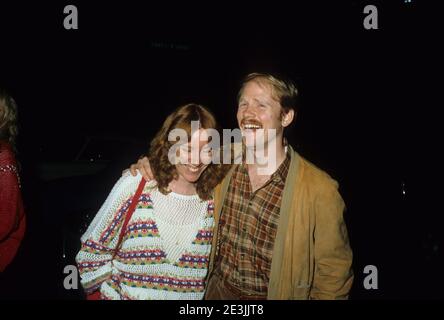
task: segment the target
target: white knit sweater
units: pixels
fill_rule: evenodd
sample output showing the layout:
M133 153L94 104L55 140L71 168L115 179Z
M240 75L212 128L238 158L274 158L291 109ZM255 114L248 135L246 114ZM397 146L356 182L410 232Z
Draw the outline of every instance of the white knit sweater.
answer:
M121 248L112 262L111 261L128 207L142 177L136 176L126 175L117 182L104 204L81 239L82 247L76 258L81 276L81 282L87 293L100 289L101 295L105 299L203 299L205 284L214 223L213 214L214 205L212 201L203 201L196 195L190 196L180 195L172 192L167 195L160 193L153 182L147 183L126 229Z

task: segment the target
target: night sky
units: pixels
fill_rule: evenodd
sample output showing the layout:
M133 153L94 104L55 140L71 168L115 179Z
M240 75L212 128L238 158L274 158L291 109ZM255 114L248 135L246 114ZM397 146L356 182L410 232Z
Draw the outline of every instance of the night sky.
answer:
M99 207L122 171L147 150L148 143L169 113L184 103L195 102L208 106L214 113L223 128L236 128L236 98L242 76L254 71L284 72L298 84L301 95L301 104L289 140L299 153L330 174L337 180L348 209L346 215L354 256L355 281L351 299L442 298L443 271L442 198L442 176L439 153L442 143L440 110L442 106L442 33L437 10L426 6L423 1L400 1L375 2L379 15L379 30L365 30L363 25L365 1L332 1L328 4L314 1L292 5L274 2L264 5L225 6L222 2L205 6L188 4L142 5L140 1L113 3L102 1L95 4L79 2L52 4L18 2L0 5L0 85L7 88L18 102L20 117L19 159L22 165L24 190L30 221L30 237L40 235L31 225L32 221L49 232L51 216L64 213L43 209L56 195L47 189L36 194L33 188L41 188L36 171L37 164L44 160L71 160L86 136L118 137L133 141L140 147L125 154L101 188L102 194L90 195L91 208ZM76 4L79 12L79 30L63 29L63 9L66 4ZM379 272L379 290L364 290L363 283L365 265L376 265ZM79 298L58 288L46 292L43 297ZM55 272L60 273L58 238L53 240ZM25 252L32 251L32 240L28 240L16 265L30 258ZM54 279L55 287L63 284Z

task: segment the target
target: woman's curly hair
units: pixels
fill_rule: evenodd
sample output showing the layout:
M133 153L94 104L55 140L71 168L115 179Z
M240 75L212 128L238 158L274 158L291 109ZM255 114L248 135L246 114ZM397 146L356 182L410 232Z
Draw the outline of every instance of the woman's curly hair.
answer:
M216 121L212 113L204 107L200 105L191 103L180 107L167 117L161 128L151 142L148 156L154 177L157 182L157 186L160 192L164 194L169 193L168 186L170 182L178 177L177 171L175 165L169 161L168 154L170 149L176 142L168 140L168 136L171 130L176 129L184 129L187 133L189 141L191 137L191 121L199 121L200 128L205 129L218 129ZM216 185L220 183L229 169L229 165L210 163L206 169L204 170L196 183L196 190L199 197L203 200L207 200L212 197L212 193Z
M18 133L17 116L17 106L14 100L4 89L0 88L0 140L4 140L8 142L15 151L16 147L16 138Z

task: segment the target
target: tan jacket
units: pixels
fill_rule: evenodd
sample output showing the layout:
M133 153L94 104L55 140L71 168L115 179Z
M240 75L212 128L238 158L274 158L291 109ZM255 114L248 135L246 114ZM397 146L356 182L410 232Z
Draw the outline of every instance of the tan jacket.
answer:
M346 226L343 219L344 203L338 191L338 183L327 174L297 154L290 146L291 160L290 167L283 193L280 215L280 219L276 236L272 260L270 279L267 298L272 300L283 299L347 299L353 281L352 262L352 253L349 243ZM234 169L232 169L215 191L215 221L218 225L221 208ZM217 239L216 233L213 242L210 264L210 273L212 269Z

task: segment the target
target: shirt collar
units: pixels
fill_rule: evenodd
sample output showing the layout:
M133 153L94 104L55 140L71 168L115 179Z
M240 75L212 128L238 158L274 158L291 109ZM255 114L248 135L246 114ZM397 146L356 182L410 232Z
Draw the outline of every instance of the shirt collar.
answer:
M284 184L289 170L291 159L290 154L288 151L288 149L286 145L285 148L286 155L284 160L280 165L276 171L272 174L271 178L276 181L282 181Z

